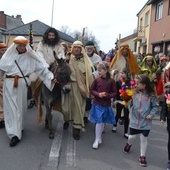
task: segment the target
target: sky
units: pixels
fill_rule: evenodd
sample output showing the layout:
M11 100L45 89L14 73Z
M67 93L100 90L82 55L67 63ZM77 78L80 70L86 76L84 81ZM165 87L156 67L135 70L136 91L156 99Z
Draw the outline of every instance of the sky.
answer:
M141 10L148 0L94 0L4 0L0 7L0 11L4 11L5 14L16 17L16 15L21 15L22 21L26 24L35 20L39 20L40 21L59 30L63 26L68 26L68 27L72 33L75 30L82 32L83 28L86 28L85 31L94 35L99 42L100 49L106 52L115 47L116 38L119 38L119 34L121 38L122 38L132 34L137 27L137 20L138 22L137 13Z

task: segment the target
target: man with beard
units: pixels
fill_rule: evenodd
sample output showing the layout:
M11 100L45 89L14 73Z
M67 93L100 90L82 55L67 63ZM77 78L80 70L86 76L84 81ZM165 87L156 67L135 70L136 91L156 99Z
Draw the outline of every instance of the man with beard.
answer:
M44 63L48 68L50 64L54 62L55 59L53 54L54 50L56 54L59 59L63 58L64 59L65 57L63 47L60 42L60 40L57 30L55 28L49 27L51 28L48 28L44 34L42 41L38 44L37 50L37 54L46 61L44 62L46 63Z
M42 41L38 44L37 49L36 51L38 55L39 55L42 62L47 68L49 67L51 63L53 63L55 59L53 54L54 50L56 54L59 59L61 58L65 58L64 50L62 44L61 46L59 35L56 29L51 27L49 27L45 32L43 36L43 37ZM36 94L33 94L34 98L38 97L40 95L38 94L40 89L41 83L40 79L37 79L37 76L33 73L31 76L31 77L33 81L31 85L33 93L36 92ZM30 101L30 105L28 107L29 109L33 107L35 102L38 102L35 100L34 99Z
M85 45L85 50L89 58L95 67L97 67L97 64L102 61L101 57L95 53L95 47L93 42L92 41L88 41Z
M114 71L112 72L116 82L117 81L120 79L120 74L122 69L126 68L126 72L128 73L128 77L132 77L137 74L139 74L139 70L137 61L137 57L133 54L127 43L125 43L121 45L120 48L117 53L112 60L110 64L111 71L112 70Z
M56 29L51 27L49 27L44 33L42 41L38 44L36 52L40 58L41 61L45 67L49 68L49 67L55 60L54 56L54 52L55 52L57 57L60 59L62 58L65 59L65 56L63 47L60 41L59 35ZM43 111L41 105L41 89L42 81L34 75L30 78L32 78L32 88L33 96L35 100L35 103L38 109L38 118L37 122L39 125L42 124L42 119ZM60 109L57 111L61 111L61 107Z

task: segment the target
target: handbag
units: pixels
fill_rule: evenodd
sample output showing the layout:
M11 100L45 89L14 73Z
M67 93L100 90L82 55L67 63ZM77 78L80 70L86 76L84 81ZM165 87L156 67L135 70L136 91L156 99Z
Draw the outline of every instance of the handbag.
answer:
M16 60L13 62L15 62L23 77L25 81L27 88L27 98L29 101L32 97L32 91L31 86L29 86L27 81L21 69Z
M31 86L28 86L27 89L27 98L28 100L32 99L33 95L32 97L32 90Z

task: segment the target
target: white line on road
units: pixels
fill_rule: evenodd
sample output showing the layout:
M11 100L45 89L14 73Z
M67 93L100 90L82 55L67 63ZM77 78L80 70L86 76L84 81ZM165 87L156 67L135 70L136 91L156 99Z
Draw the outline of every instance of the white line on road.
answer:
M72 130L72 126L70 127L69 125L69 132L67 144L66 155L66 163L67 165L72 167L76 167L76 142L73 137L72 134L73 133Z
M51 150L49 156L48 166L55 167L59 166L58 165L60 152L61 148L61 144L63 131L63 119L62 115L59 114L58 119L57 130L56 128L55 136L53 140L52 147L51 145Z

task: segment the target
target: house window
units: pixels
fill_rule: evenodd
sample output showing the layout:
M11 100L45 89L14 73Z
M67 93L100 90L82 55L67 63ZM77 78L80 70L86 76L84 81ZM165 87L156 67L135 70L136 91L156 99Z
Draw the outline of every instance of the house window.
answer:
M156 13L156 20L158 20L162 18L163 10L163 1L157 4Z
M140 25L138 26L143 26L143 18L140 18Z
M145 15L145 26L149 26L150 16L150 12L148 11Z

